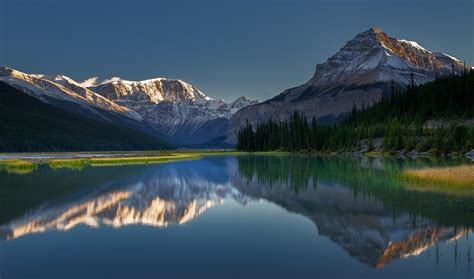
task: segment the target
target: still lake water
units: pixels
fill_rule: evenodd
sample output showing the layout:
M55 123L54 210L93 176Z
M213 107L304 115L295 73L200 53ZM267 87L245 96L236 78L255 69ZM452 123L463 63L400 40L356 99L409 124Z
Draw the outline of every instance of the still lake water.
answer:
M22 174L0 171L0 275L1 279L20 278L473 278L474 272L471 251L474 242L471 228L474 224L474 197L455 197L442 194L416 192L405 189L398 178L400 170L409 167L457 164L462 162L417 159L281 156L228 156L144 166L90 167L79 170L63 169L53 170L44 165L30 173Z

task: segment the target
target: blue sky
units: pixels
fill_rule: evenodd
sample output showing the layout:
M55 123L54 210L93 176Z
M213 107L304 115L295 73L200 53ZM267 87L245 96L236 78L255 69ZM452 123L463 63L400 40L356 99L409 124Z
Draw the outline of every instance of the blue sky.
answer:
M272 97L285 89L301 84L311 77L317 64L326 60L357 34L371 27L379 27L391 36L416 41L427 49L446 52L474 65L474 0L399 0L325 0L321 1L287 0L173 0L166 1L136 0L0 0L0 65L8 66L30 73L56 74L61 73L80 81L93 76L105 79L116 76L131 80L138 80L156 77L178 78L191 83L210 96L230 100L242 95L262 100Z

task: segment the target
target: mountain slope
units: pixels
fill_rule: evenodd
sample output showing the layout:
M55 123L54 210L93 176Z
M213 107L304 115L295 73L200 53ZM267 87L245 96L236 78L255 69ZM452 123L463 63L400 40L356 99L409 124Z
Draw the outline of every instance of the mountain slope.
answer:
M130 81L114 78L105 83L87 88L67 76L61 75L28 74L6 67L0 67L0 80L41 101L91 119L134 129L178 145L199 144L226 134L230 117L240 109L248 105L258 103L242 97L230 103L208 97L195 87L183 81L175 79L157 78L141 81Z
M96 93L80 85L70 78L62 75L51 76L27 74L10 68L0 67L0 80L12 86L20 91L48 104L73 113L83 117L102 122L122 126L127 128L131 128L169 142L174 140L157 129L143 122L141 116L136 112L126 107L120 106Z
M437 76L453 72L460 75L464 68L463 63L457 59L444 53L428 51L413 41L401 40L390 37L379 29L371 28L352 39L337 53L325 62L316 66L316 70L312 78L303 85L288 89L277 96L260 104L246 107L235 114L230 121L227 142L236 143L235 133L248 120L254 127L256 123L269 119L286 120L296 109L309 118L316 115L320 121L327 122L337 121L351 110L354 104L359 108L365 105L370 105L381 100L382 96L390 94L392 80L396 87L403 87L411 83L412 74L414 84L421 84L432 80Z
M142 117L145 122L173 137L183 144L201 143L224 134L228 127L228 119L241 108L257 102L241 97L231 103L211 98L203 93L195 87L181 80L160 78L141 81L116 80L90 88L89 89L103 96L112 102L135 111Z
M0 132L0 152L56 151L112 150L141 150L167 148L172 148L172 145L153 137L134 130L80 116L74 113L69 112L43 102L24 93L15 88L0 81Z

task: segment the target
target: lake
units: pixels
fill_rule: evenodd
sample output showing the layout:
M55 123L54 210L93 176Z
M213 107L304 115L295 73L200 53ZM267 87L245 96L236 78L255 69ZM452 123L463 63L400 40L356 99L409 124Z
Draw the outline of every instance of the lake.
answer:
M473 278L474 270L471 248L474 244L471 228L474 224L474 197L421 191L408 187L399 177L400 171L408 167L455 165L467 162L450 160L322 156L207 156L201 159L152 165L109 167L86 167L82 169L52 169L46 165L21 173L0 170L0 279L19 278Z

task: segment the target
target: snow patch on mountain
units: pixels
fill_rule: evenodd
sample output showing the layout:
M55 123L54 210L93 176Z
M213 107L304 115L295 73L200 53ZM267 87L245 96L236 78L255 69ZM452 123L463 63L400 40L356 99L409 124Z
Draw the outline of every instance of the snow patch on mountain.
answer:
M426 52L430 52L424 48L417 43L418 42L406 40L402 39L403 40L397 40L400 42L411 45L411 46L416 48L420 50Z
M82 87L91 87L97 85L98 77L91 77L87 79L86 79L83 81L79 83Z

